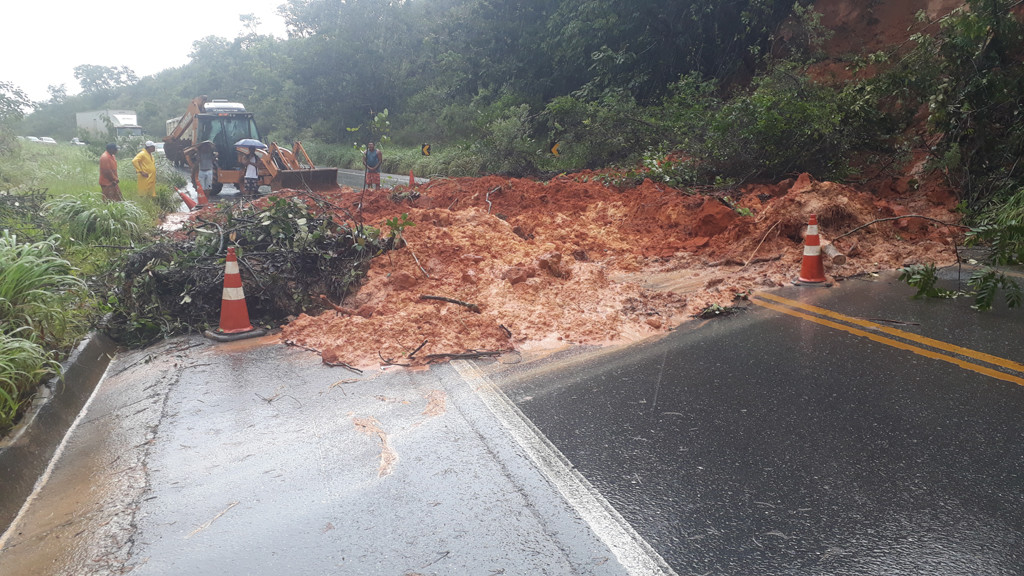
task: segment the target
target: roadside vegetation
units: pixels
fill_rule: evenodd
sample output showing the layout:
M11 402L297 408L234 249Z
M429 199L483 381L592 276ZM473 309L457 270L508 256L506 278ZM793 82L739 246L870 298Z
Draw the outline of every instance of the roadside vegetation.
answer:
M303 293L341 298L367 259L384 252L395 237L352 214L345 222L327 221L297 203L281 202L252 213L224 213L189 230L175 241L153 235L158 218L179 204L172 188L182 178L164 165L156 200L137 197L130 160L142 142L123 142L119 156L125 204L109 205L99 201L95 164L104 144L46 146L18 141L15 134L47 134L65 142L75 135L74 112L108 108L134 108L148 133L156 135L199 94L245 102L269 140L286 144L299 139L318 165L361 169L361 151L368 140L382 143L384 171L436 178L489 174L543 177L587 168L623 192L647 178L685 190L715 191L726 198L746 182L775 182L806 171L821 179L860 181L905 170L912 149L929 149L928 173L941 174L958 194L970 239L990 249L992 266L976 273L968 287L982 310L1003 296L1009 306L1021 305L1020 286L1001 269L1024 260L1024 131L1018 98L1024 91L1024 35L1017 1L967 1L964 8L933 22L923 16L906 42L877 53L830 57L850 72L846 80L828 80L820 71L830 33L806 2L763 0L711 3L692 0L538 0L498 3L476 0L365 1L290 0L281 7L290 31L287 40L257 35L250 15L234 39L210 37L194 43L190 64L143 79L99 66L79 66L83 93L69 98L58 86L46 102L31 103L16 86L0 81L0 228L8 267L24 258L49 259L45 291L13 278L0 288L0 378L10 423L34 383L52 372L72 343L105 316L123 341L135 344L198 327L184 291L202 285L206 299L218 300L219 248L231 241L280 278L276 309L300 311L307 302L288 294L312 270L342 276L336 285L303 284ZM904 278L928 296L950 295L935 289L934 267L905 270ZM51 292L55 298L14 306L22 290ZM183 279L160 292L154 278Z
M0 435L14 424L28 405L40 383L60 375L61 363L86 333L95 328L103 316L115 311L108 280L127 253L148 242L161 215L177 206L167 183L173 180L169 169L164 167L157 199L137 198L129 153L122 153L119 166L126 202L111 204L102 202L97 181L97 153L86 148L66 144L50 145L22 144L15 138L1 138L9 144L2 152L4 169L0 177ZM0 134L11 135L10 118L0 124Z

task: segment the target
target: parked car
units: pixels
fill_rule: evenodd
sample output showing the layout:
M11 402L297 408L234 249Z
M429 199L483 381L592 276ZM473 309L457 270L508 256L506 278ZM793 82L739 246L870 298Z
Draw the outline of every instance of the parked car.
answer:
M87 143L81 141L78 137L73 137L70 142L72 145L81 146L85 146L86 144Z
M49 137L42 137L39 139L41 143L50 144L56 144L56 142L53 138Z
M29 136L25 138L27 141L34 142L38 143L41 142L39 138L33 136Z
M155 142L155 154L158 155L165 155L164 144L163 142Z

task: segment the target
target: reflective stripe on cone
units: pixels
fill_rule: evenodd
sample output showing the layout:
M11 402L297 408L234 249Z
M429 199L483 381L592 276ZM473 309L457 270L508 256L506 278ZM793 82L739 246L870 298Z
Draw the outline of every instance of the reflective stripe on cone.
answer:
M801 269L798 279L793 281L794 284L803 285L831 286L832 284L825 276L820 242L818 225L816 215L812 214L809 219L806 235Z
M234 247L230 247L227 252L219 332L231 334L251 331L255 329L250 322Z

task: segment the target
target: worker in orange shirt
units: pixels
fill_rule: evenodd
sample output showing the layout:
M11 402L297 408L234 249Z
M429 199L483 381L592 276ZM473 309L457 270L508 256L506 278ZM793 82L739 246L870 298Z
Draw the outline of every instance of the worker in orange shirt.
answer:
M119 202L123 201L123 197L119 187L118 168L116 154L118 150L118 146L114 143L109 143L106 147L106 151L101 155L99 163L99 182L104 200L108 202Z
M156 150L154 142L146 140L144 149L133 158L132 163L138 175L137 186L137 193L142 196L156 197L156 187L155 160L152 153Z

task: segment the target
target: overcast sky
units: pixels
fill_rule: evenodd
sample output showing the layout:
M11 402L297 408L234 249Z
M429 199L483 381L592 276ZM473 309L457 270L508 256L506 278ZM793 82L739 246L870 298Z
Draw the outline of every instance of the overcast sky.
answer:
M233 39L242 31L239 14L253 13L262 21L260 33L285 37L284 21L275 11L286 0L245 0L238 2L219 0L107 0L100 2L57 0L12 0L3 2L4 25L0 35L0 53L5 55L0 70L0 80L12 83L23 91L34 101L49 99L47 86L65 84L69 95L80 92L80 87L73 74L74 67L83 64L131 68L139 78L188 63L193 41L213 35Z

